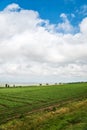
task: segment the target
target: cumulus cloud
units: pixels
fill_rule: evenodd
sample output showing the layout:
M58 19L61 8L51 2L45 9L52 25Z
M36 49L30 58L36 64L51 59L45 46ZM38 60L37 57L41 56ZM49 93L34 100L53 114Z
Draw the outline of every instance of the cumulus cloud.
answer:
M86 31L87 25L87 18L84 18L80 24L79 23L80 32L76 33L72 33L75 29L70 23L68 19L66 14L63 13L59 16L61 17L63 21L62 23L54 24L52 26L48 20L44 20L39 17L39 13L37 11L29 10L25 10L20 7L16 4L12 4L7 6L4 10L0 12L0 78L3 77L7 80L13 81L14 79L22 81L20 80L28 81L29 79L38 81L42 77L42 81L47 81L47 76L50 82L50 80L56 81L52 78L55 78L57 82L58 81L65 78L66 76L66 80L71 79L72 81L73 77L79 77L80 81L81 79L85 79L87 78L87 74L86 70L87 66L87 30ZM13 77L15 78L10 78Z
M13 11L13 12L17 11L21 9L19 5L14 3L9 5L3 10L6 11L11 11L9 12Z
M69 20L68 19L66 14L63 13L59 16L62 18L63 22L62 23L58 23L57 29L59 30L57 31L62 31L62 33L74 33L75 32L75 28L71 25Z

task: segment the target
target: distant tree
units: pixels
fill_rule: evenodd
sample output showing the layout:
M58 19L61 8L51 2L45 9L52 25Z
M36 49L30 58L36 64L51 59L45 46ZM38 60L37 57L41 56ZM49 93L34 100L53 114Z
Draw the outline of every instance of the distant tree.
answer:
M11 87L7 84L5 84L5 87L7 88Z
M15 87L15 84L12 86Z
M8 89L10 86L11 85L8 85Z
M39 85L42 86L41 82Z
M46 85L49 85L47 82Z
M6 89L8 86L8 84L5 84Z

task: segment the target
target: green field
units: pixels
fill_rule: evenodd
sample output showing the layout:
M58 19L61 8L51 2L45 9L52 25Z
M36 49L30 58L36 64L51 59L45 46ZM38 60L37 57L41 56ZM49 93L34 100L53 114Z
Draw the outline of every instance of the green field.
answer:
M15 88L0 88L0 130L64 130L62 129L71 130L87 130L87 83L77 83L73 84L56 85L50 86L39 86Z

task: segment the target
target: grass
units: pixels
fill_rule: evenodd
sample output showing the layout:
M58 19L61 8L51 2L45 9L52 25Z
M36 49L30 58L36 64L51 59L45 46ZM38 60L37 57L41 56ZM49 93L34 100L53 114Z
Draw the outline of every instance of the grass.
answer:
M79 83L77 84L67 84L63 85L47 86L28 87L18 88L1 88L0 91L0 124L1 124L0 128L3 130L50 130L64 130L62 129L69 130L86 130L87 126L87 83Z
M84 100L76 102L74 101L65 105L61 107L56 107L56 110L53 109L49 111L45 110L41 110L35 113L25 115L20 117L21 118L15 119L3 125L1 125L2 130L12 130L10 129L15 130L87 130L87 99Z

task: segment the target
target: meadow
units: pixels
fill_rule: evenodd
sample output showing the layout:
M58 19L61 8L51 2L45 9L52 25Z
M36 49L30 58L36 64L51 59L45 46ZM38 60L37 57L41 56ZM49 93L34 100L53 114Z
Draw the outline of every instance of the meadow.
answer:
M0 130L64 130L62 129L71 130L87 130L87 83L74 83L70 84L57 85L37 86L18 87L12 88L0 88Z

